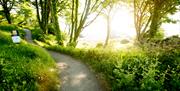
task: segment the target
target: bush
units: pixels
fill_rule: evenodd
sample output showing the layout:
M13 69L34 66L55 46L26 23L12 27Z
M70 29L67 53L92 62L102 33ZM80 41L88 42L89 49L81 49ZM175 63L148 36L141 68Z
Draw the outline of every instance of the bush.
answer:
M18 28L14 25L0 25L0 29L3 30L8 31L6 32L11 32L12 30L16 30Z
M12 30L16 30L19 31L20 35L20 37L24 39L25 33L23 29L19 27L15 26L17 25L12 25L6 24L8 25L0 25L0 30L2 31L9 32L9 34Z
M36 40L43 41L44 42L45 41L43 31L38 27L34 27L36 28L32 29L32 38Z
M96 46L96 48L103 48L103 43L97 43Z
M11 41L10 34L9 33L0 31L0 51L0 90L3 91L48 91L52 90L54 91L58 90L59 81L58 76L58 72L57 74L55 63L54 61L46 51L41 48L38 47L30 44L26 44L22 42L23 43L17 44L13 44Z
M180 73L179 75L180 69L180 49L179 44L178 46L179 41L172 43L172 39L170 43L166 42L151 44L147 44L141 49L142 48L136 49L131 49L127 51L123 51L115 52L108 50L109 51L102 49L88 49L90 50L84 49L66 48L58 46L51 46L47 47L48 49L53 50L70 55L81 60L89 65L93 68L96 73L102 73L108 82L111 86L111 90L114 91L120 91L118 90L125 91L165 91L163 90L170 91L179 91L180 89ZM169 43L168 44L170 45L163 45L165 44ZM163 40L167 42L167 39ZM178 38L173 39L174 40Z

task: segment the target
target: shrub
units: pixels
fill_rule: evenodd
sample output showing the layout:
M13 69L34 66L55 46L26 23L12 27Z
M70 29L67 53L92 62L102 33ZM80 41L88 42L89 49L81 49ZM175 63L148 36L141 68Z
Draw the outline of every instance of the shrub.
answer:
M5 31L10 33L12 30L16 30L19 31L21 39L22 38L24 38L25 34L24 30L22 28L15 26L17 25L12 25L6 24L8 25L0 25L0 29L1 31Z
M12 30L16 30L18 27L14 25L0 25L0 30L5 30L3 31L11 32Z
M128 44L130 41L127 39L123 39L119 42L122 44Z
M96 48L103 48L103 43L97 43L96 46Z
M34 27L36 28L32 29L32 38L36 40L43 41L44 42L45 41L43 31L38 27Z

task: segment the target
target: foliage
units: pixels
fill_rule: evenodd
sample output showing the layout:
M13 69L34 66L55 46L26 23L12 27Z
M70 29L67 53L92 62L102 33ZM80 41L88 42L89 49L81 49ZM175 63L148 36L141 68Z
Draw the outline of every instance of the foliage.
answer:
M103 48L103 43L99 42L101 43L97 43L96 48Z
M178 0L134 0L133 5L134 3L134 22L136 31L137 39L138 41L142 42L142 41L151 39L155 37L161 25L165 20L162 19L167 18L167 15L178 11L178 10L177 6L179 5L178 2ZM147 38L144 38L145 37Z
M9 24L11 24L12 23L10 11L11 11L16 1L17 0L0 0L0 4L3 8L2 13L3 11L4 15L6 18Z
M151 43L163 40L165 37L165 33L164 35L165 30L161 28L160 27L152 39L151 37L151 40L145 41L144 42L153 42ZM145 37L144 35L144 39L147 39L148 38L147 34ZM145 44L146 44L147 43L145 43Z
M31 27L36 25L36 17L34 12L33 11L35 10L32 6L30 2L24 1L26 2L21 2L21 4L19 4L16 6L16 10L17 14L12 14L13 22L15 24L19 26L24 26L22 27L27 26L31 26Z
M45 40L44 38L45 42L43 43L46 43L48 45L58 45L57 41L56 40L56 36L52 35L48 34L50 35L45 35Z
M32 32L32 38L36 40L43 41L44 42L45 41L43 31L38 27L33 27L35 28L31 30Z
M180 81L177 79L180 79L179 69L180 65L180 46L178 45L180 38L176 37L172 37L174 38L168 38L158 42L155 44L146 44L139 48L126 50L126 51L113 52L109 50L108 51L103 49L75 49L71 47L63 48L65 47L55 46L47 47L48 49L53 50L70 55L81 60L89 65L94 69L96 73L103 74L106 79L111 86L111 90L114 91L119 91L120 88L123 91L165 91L163 90L170 91L176 91L180 90Z
M6 90L13 91L48 91L50 90L57 91L58 86L59 82L58 75L56 69L56 67L54 61L46 51L36 46L29 44L23 42L19 44L13 44L10 37L10 34L6 32L0 31L0 51L0 87L1 91L8 91Z
M43 34L40 28L36 28L31 30L32 32L32 37L35 43L36 41L37 45L38 43L42 43L44 45L58 45L58 43L55 35L53 34ZM62 40L65 41L67 40L67 34L63 32L60 34L62 34L61 37L62 35Z
M15 25L3 24L2 26L0 23L0 30L5 31L10 33L12 30L16 30L19 31L21 39L22 38L24 38L25 33L22 28L18 27Z

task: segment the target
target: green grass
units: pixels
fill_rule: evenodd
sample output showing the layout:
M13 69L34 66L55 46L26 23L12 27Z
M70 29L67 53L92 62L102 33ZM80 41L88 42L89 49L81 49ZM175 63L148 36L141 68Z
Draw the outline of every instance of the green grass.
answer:
M165 40L161 42L163 44L148 44L139 48L134 48L124 51L115 52L110 50L106 51L105 49L76 49L68 47L65 48L60 46L51 46L45 47L51 50L52 50L70 55L75 58L81 59L84 63L88 64L97 74L102 74L102 78L103 76L109 84L110 86L111 91L120 91L118 90L125 91L179 91L180 89L180 44L179 46L180 40L176 38L172 40L175 42L173 42L170 40Z
M10 34L8 32L0 31L0 78L0 90L3 91L51 91L56 91L58 88L59 84L58 73L56 69L55 63L54 61L48 53L43 49L37 46L32 45L27 43L23 41L19 44L13 44L11 38Z

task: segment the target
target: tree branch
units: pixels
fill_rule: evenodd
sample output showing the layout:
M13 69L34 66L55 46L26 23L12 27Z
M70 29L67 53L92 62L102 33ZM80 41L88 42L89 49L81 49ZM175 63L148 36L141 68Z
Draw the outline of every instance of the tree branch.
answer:
M88 26L94 22L101 13L101 11L104 9L102 8L94 18L94 19L87 23L83 28L87 27Z
M144 28L141 33L145 33L147 28L149 25L152 18L152 16L150 16Z
M9 9L9 12L11 10L14 5L15 1L16 0L13 0L10 5L8 9Z

